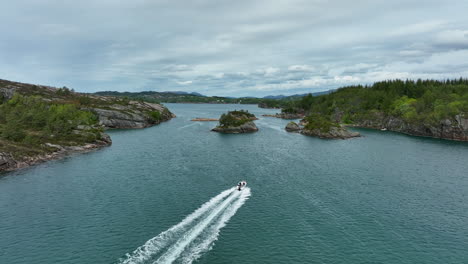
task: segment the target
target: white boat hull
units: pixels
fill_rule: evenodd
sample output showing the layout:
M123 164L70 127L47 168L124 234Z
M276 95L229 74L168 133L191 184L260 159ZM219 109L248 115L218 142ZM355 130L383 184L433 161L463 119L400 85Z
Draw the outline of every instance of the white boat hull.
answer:
M246 181L242 181L236 186L238 187L236 187L238 191L240 191L246 187L247 183Z

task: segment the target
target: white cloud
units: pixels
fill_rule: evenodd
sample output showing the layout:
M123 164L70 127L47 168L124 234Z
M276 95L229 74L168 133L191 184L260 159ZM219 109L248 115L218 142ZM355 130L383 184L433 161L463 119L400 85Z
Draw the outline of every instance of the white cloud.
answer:
M280 69L275 67L268 67L259 71L262 72L265 76L270 77L268 76L272 76L274 75L280 71Z
M463 46L468 49L468 30L462 30L456 29L458 30L447 30L439 32L436 36L435 39L436 44L444 45L459 46Z
M292 65L288 67L289 72L290 71L311 72L315 70L315 68L311 66L307 65Z
M193 83L194 82L190 80L188 81L177 81L176 80L177 84L182 85L189 85Z
M335 76L334 79L337 83L341 83L356 82L360 81L360 78L358 77L346 75L344 76Z
M391 37L392 36L401 36L415 34L427 33L428 32L434 31L441 28L446 25L447 25L447 22L442 20L435 20L433 21L426 21L412 24L404 26L405 27L400 27L390 32Z

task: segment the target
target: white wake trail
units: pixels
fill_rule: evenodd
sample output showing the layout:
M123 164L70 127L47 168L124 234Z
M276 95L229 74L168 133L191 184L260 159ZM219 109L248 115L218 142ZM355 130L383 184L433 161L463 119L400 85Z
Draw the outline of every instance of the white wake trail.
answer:
M233 203L227 207L225 211L221 213L220 217L215 220L214 223L207 228L201 238L200 238L198 243L195 243L185 250L181 258L181 263L189 264L201 257L202 254L209 251L213 247L214 243L218 238L220 231L235 214L240 207L245 203L250 196L250 190L251 189L247 188L242 191L239 198Z
M214 219L222 211L229 205L230 205L232 201L240 196L241 192L235 192L227 198L210 212L208 216L204 218L196 225L192 228L181 238L164 253L157 261L153 262L153 264L167 263L171 263L176 260L189 244L201 234L205 229Z
M236 190L235 188L231 188L222 192L208 201L195 211L189 215L184 218L181 222L173 226L167 230L161 233L157 236L149 240L143 245L139 247L131 253L126 255L124 259L119 262L122 264L134 264L143 263L149 260L170 244L176 238L186 232L189 226L196 220L209 211L221 202L225 198Z

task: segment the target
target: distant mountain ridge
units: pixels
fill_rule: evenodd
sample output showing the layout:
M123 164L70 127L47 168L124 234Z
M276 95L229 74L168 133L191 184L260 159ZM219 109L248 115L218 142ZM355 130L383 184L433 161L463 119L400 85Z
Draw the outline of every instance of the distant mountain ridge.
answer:
M324 95L328 94L336 90L334 89L329 90L320 92L308 93L299 94L289 95L273 95L265 96L262 98L267 99L277 99L292 98L296 97L298 98L306 96L309 94L313 94L311 95L316 96Z
M176 94L187 95L191 95L203 97L207 97L206 96L197 92L193 92L177 91L165 91L161 93L166 93L170 94L171 93Z
M336 90L331 90L319 92L287 95L270 95L262 97L248 96L243 97L221 96L207 96L197 92L175 91L165 91L161 92L157 91L128 92L106 91L100 91L93 94L104 96L126 96L132 98L138 98L146 100L156 100L162 102L200 102L198 101L204 102L213 103L222 101L232 103L241 103L241 101L248 101L252 103L258 103L262 99L274 100L293 99L298 99L305 96L309 94L316 96L328 94ZM253 100L256 102L251 102Z

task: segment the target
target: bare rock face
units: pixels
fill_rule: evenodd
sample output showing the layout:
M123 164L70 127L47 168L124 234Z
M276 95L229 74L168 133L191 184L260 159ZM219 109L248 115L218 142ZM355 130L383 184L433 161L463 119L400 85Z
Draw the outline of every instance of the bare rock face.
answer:
M313 136L325 139L346 139L360 136L360 133L356 132L351 132L346 129L347 128L339 127L332 127L327 131L323 131L319 129L315 129L311 130L305 129L302 130L301 133L308 136Z
M4 171L12 169L16 167L17 163L11 155L11 154L3 152L0 152L0 171Z
M162 105L144 102L130 101L129 105L110 105L105 109L96 107L88 109L93 112L98 116L100 125L101 125L107 128L114 128L118 129L125 128L145 128L169 120L176 116Z
M0 101L7 100L11 99L12 98L14 94L16 89L13 87L11 88L0 88Z
M235 126L223 127L218 126L212 129L212 131L223 133L235 134L244 133L249 133L256 132L259 130L258 129L254 122L250 121L239 126Z
M298 132L302 129L301 128L297 123L293 122L290 122L286 125L285 129L286 131L291 132Z
M436 124L414 123L410 123L398 117L386 116L381 113L374 113L374 115L367 119L358 122L353 126L380 129L384 128L388 130L402 133L417 136L431 137L451 140L464 141L468 141L468 118L461 114L456 115L454 119L446 119L442 120Z
M143 128L149 126L149 125L146 119L143 115L139 115L135 113L126 113L119 110L111 110L105 109L93 108L92 111L97 114L99 119L99 123L107 128Z

